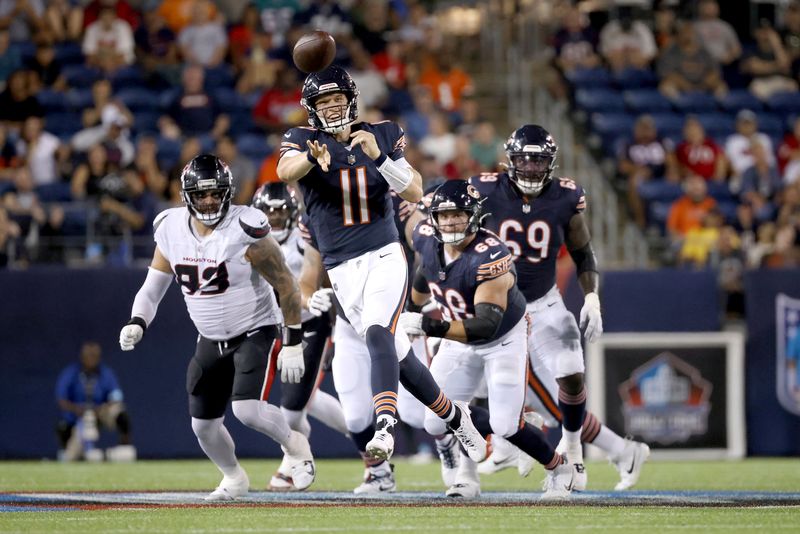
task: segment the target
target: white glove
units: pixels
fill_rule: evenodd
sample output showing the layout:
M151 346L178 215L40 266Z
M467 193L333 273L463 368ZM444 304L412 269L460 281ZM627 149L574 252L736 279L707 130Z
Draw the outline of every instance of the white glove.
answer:
M133 350L134 346L142 339L144 332L143 328L139 325L135 324L128 324L121 329L119 341L122 351L128 351Z
M598 295L593 292L586 294L584 304L580 312L580 327L583 332L586 342L593 342L603 333L603 329L600 303Z
M403 312L400 317L399 322L408 336L412 337L419 336L425 336L425 333L422 327L423 314L415 312Z
M284 346L279 354L277 362L277 367L281 372L281 381L285 383L299 383L305 371L302 343L296 345L288 346Z
M310 313L315 316L318 317L329 311L332 305L332 301L333 289L329 288L316 290L307 301L307 307Z

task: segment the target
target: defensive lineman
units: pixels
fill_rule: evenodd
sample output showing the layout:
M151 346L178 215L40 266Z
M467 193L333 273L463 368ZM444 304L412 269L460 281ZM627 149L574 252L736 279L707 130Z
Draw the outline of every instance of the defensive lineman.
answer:
M277 367L282 370L284 381L297 382L301 378L303 360L300 324L300 295L296 281L286 266L279 246L269 234L270 228L265 215L254 208L230 205L233 192L231 173L226 163L212 155L199 155L187 164L181 175L181 189L186 206L165 210L154 221L156 248L145 282L135 297L130 320L120 333L121 350L133 350L154 318L159 304L174 276L181 288L191 318L199 333L195 354L189 363L186 381L193 430L203 450L224 475L221 484L205 499L214 501L235 499L248 493L249 479L236 458L232 439L222 422L228 401L232 400L233 414L245 425L269 436L280 443L289 460L294 484L297 489L306 489L315 479L315 467L307 439L300 433L290 429L278 408L266 403ZM284 319L286 324L282 348L280 325ZM276 305L273 286L280 296L281 308Z

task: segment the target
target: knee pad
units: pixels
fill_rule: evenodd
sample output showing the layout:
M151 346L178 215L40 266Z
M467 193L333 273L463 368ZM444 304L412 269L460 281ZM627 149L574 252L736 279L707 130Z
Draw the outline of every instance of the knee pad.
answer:
M433 436L439 436L445 434L447 431L447 425L443 420L431 412L426 410L424 421L424 428L427 433Z
M578 351L571 351L567 352L564 352L558 355L556 363L556 374L555 378L560 379L572 375L584 373L585 368L582 353Z
M258 410L259 409L258 404L264 401L252 400L241 400L232 402L232 410L234 415L240 422L246 426L251 427L257 426L259 417Z
M489 419L490 424L493 434L499 435L505 438L512 436L519 430L519 422L518 418L512 417L502 414L498 414L490 412Z
M377 325L371 325L366 330L365 338L368 349L372 358L376 355L380 355L391 354L395 352L394 340L394 336L387 328Z
M394 339L395 349L399 360L402 361L409 353L412 347L411 341L402 326L398 324L395 330Z
M209 419L199 419L193 417L191 421L192 429L197 438L201 440L208 439L216 433L217 433L223 422L223 418Z
M299 432L308 438L310 436L311 428L305 412L301 410L293 410L281 407L281 412L291 429Z

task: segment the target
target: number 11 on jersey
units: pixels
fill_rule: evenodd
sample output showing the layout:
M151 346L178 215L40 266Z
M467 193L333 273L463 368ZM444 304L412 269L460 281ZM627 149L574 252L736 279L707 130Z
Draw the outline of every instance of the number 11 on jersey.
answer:
M359 220L357 224L366 224L370 223L370 215L367 200L368 196L367 183L366 166L355 167L356 188L358 200L359 216ZM340 169L340 181L343 197L343 205L342 210L343 214L344 226L350 226L355 224L351 195L352 187L350 168Z

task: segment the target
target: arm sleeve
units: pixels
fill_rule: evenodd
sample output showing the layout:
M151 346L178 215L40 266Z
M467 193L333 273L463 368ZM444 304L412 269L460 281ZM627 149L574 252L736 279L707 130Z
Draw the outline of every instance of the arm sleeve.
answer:
M135 297L131 314L132 317L140 317L149 325L155 316L158 306L170 284L172 279L172 275L149 267L147 276L144 283Z
M60 374L57 380L55 392L56 401L62 400L69 400L68 394L69 390L69 386L72 378L71 367L66 367Z

